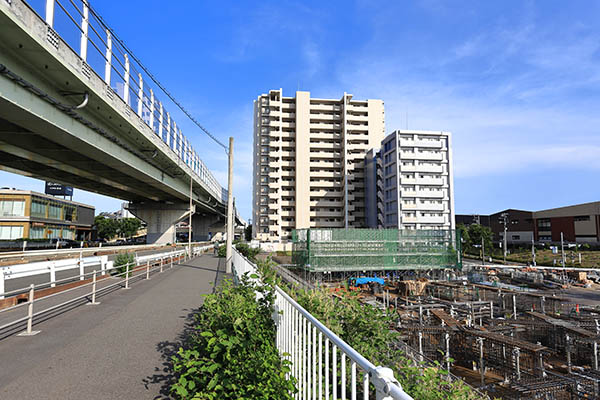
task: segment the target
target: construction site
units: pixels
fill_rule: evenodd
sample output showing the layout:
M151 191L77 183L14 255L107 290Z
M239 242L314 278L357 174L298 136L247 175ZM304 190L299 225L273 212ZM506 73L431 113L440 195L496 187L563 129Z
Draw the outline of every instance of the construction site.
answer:
M325 287L334 293L347 290L356 293L363 302L380 308L392 316L393 328L400 332L402 350L416 361L443 368L491 398L514 399L600 399L600 380L598 345L600 338L600 285L587 278L596 274L564 269L537 269L524 266L483 266L460 258L460 238L449 232L406 232L391 230L311 230L298 231L294 244L293 263L288 270L296 279L308 285Z

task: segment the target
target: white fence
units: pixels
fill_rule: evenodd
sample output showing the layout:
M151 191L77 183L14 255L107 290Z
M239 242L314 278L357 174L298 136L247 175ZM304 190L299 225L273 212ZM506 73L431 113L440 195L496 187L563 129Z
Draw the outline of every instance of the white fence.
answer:
M275 311L274 317L277 327L277 346L282 357L292 362L291 374L297 381L298 392L295 399L347 399L349 393L351 400L356 400L358 394L362 393L362 399L368 399L371 391L375 392L375 399L413 400L410 396L403 391L400 385L395 379L391 368L377 367L365 358L326 327L280 288L276 287ZM244 273L257 273L256 266L234 249L232 263L234 278L238 281ZM350 369L350 380L347 374L347 365ZM341 367L338 372L338 359Z
M159 270L163 272L165 266L173 267L174 262L184 260L189 257L187 247L186 249L160 253L139 257L132 263L125 265L126 270L112 276L124 278L114 283L110 283L97 289L98 271L76 275L65 279L37 285L32 284L27 287L18 289L10 292L0 293L2 296L28 291L27 302L14 305L0 310L0 317L8 316L0 327L0 331L27 322L27 328L23 335L31 335L36 333L32 328L34 318L51 312L65 306L84 299L91 299L90 304L97 304L96 295L100 292L119 287L128 289L131 282L142 279L150 279L151 272ZM35 292L45 287L54 286L58 283L63 283L79 279L91 279L91 282L83 284L53 293L43 297L35 298ZM34 303L51 300L75 291L81 292L86 287L90 287L81 294L76 294L72 297L58 303L47 307L34 313ZM49 272L37 267L32 268L30 264L11 267L21 267L21 271L15 271L14 275L23 274L34 274L40 271ZM14 311L25 306L29 307L26 316L14 319L10 317ZM214 247L212 246L199 246L192 248L192 256L196 256ZM64 262L71 261L70 268L74 265L85 265L82 259L63 260ZM107 271L115 268L113 262L106 262L103 275ZM99 265L102 265L102 257L96 257L101 260ZM55 299L50 302L56 303Z

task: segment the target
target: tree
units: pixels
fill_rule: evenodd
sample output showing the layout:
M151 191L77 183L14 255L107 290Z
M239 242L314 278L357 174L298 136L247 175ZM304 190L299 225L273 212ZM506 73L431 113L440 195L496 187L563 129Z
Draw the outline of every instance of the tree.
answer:
M135 235L141 226L141 221L136 218L123 218L118 221L118 232L121 237L129 238Z
M248 242L252 240L252 225L248 225L245 229L245 240L248 241Z
M492 237L493 239L493 234L490 228L483 226L479 224L473 224L468 227L468 235L472 246L476 245L480 248L482 241L483 237L484 248L487 249L485 253L490 254L493 248Z
M462 252L464 256L465 251L466 252L467 248L471 248L471 241L467 227L463 224L459 224L456 229L460 232L461 236Z
M118 224L116 220L104 217L105 216L96 216L94 220L94 224L96 228L98 233L98 237L101 239L109 240L113 238L117 234L118 230Z

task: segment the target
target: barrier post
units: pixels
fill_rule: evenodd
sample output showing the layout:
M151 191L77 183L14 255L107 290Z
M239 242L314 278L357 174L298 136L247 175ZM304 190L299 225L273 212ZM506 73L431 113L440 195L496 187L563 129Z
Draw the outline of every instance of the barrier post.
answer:
M146 267L146 277L147 281L149 278L149 274L150 262L148 259Z
M32 336L37 334L41 332L39 331L34 331L32 330L33 318L33 314L34 292L34 284L30 284L30 288L28 300L28 315L27 326L26 331L19 334L18 336Z
M92 295L91 303L87 303L91 305L97 305L101 303L97 302L96 301L96 286L97 276L97 272L95 269L93 272Z
M55 287L56 285L55 280L56 282L56 274L55 263L53 260L50 265L50 275L51 287Z
M128 263L127 262L126 269L125 287L125 289L129 289L129 268L130 264Z
M160 262L160 273L162 273L163 272L164 258L165 257L161 257Z
M170 268L174 267L173 266L173 256L171 253L170 258Z
M4 272L1 267L0 270L0 300L4 299L5 285L5 276Z

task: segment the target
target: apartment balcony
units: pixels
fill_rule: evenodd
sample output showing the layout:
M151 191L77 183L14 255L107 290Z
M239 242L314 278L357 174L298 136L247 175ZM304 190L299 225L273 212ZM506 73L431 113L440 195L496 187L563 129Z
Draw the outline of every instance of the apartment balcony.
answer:
M296 157L296 153L295 151L283 150L281 152L281 156L284 157Z
M368 115L354 115L348 114L346 117L347 121L368 122L369 120Z
M286 160L282 160L281 163L281 167L295 167L296 165L295 159L294 161Z
M344 221L334 222L320 221L318 222L314 222L315 226L313 227L318 228L343 228L344 226Z
M343 212L344 211L341 210L337 211L311 211L310 213L310 217L312 218L319 217L323 218L328 217L332 217L339 218L343 217Z
M446 184L446 183L445 179L441 178L417 178L416 183L420 185L433 185L440 186Z
M322 129L331 130L341 130L342 126L340 123L334 121L328 122L322 121L324 122L310 122L309 124L309 128L313 129L317 129L324 130Z
M446 222L444 217L442 216L433 217L429 216L425 217L426 216L420 216L415 219L417 219L417 223L428 224L443 224Z
M310 201L310 207L321 207L325 208L330 207L343 207L345 203L341 200L331 201L327 200L324 200Z
M340 161L336 161L332 160L331 161L327 160L328 161L322 160L318 160L320 161L310 161L310 166L313 167L321 167L336 168L340 168L342 167L342 163Z
M337 140L341 140L342 136L341 133L337 132L333 133L312 132L310 134L310 138L313 139L319 139L330 140L332 139Z
M443 202L442 204L440 204L418 203L414 209L421 211L444 212L445 211ZM403 204L403 209L405 209L405 207Z
M420 190L416 192L416 196L418 197L427 198L431 198L440 199L444 198L444 192L442 191L428 191Z
M270 168L280 168L281 166L281 161L269 161L269 163L268 164Z
M444 169L443 166L439 165L440 166L434 165L436 166L428 165L420 165L411 167L413 169L407 169L407 167L403 166L400 167L402 171L412 171L421 172L436 173L440 173L440 174L444 173Z
M411 178L401 177L400 180L400 184L409 184L413 185L417 183L417 179L415 178Z
M418 192L414 190L401 190L401 196L404 197L416 197L418 194Z
M320 181L310 181L310 185L308 185L312 188L339 188L343 187L343 186L342 182L338 182Z
M313 177L338 178L342 178L342 173L339 171L322 170L320 171L310 171L310 176Z
M281 122L280 126L283 128L295 128L296 126L295 122Z
M413 140L400 140L400 147L413 147L430 148L441 149L442 145L441 141L433 141Z
M290 118L295 119L296 117L296 113L294 112L290 112L282 111L280 115L281 115L282 118Z
M310 103L310 109L314 110L340 112L341 110L341 106L336 104L314 104Z
M295 200L281 200L280 203L282 207L289 206L295 206Z
M323 143L311 142L310 144L310 148L311 152L315 151L313 149L336 151L339 152L341 151L342 147L340 143Z
M410 217L402 216L401 218L403 223L416 223L417 221L417 217Z
M286 211L282 210L281 213L281 217L295 217L295 211Z
M441 153L427 153L415 152L417 153L413 153L416 157L417 159L422 160L427 160L442 161L443 159L443 154Z

